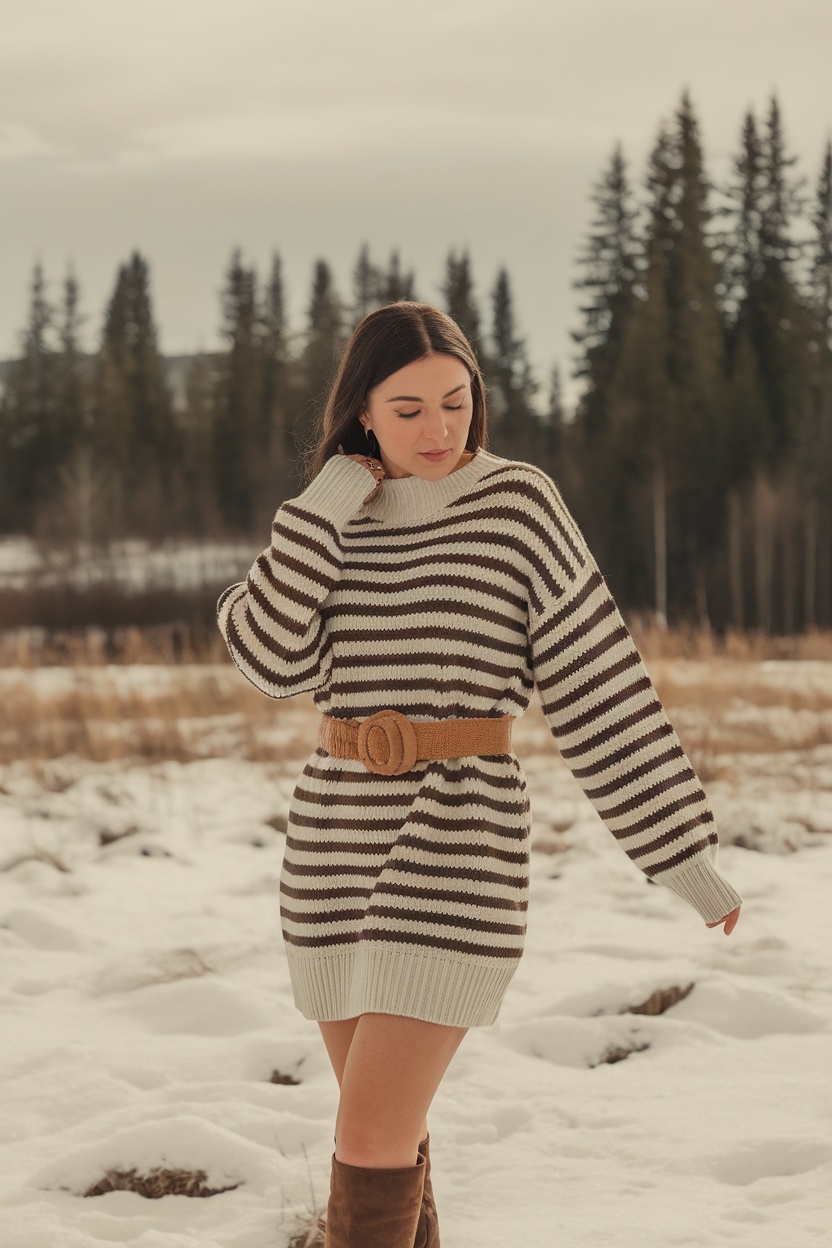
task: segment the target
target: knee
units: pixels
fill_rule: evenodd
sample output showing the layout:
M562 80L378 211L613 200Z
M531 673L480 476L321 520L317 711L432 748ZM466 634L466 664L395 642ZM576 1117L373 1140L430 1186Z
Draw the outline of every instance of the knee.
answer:
M409 1137L414 1133L383 1131L366 1122L352 1123L346 1120L338 1124L336 1132L336 1157L345 1164L373 1168L401 1168L417 1164L418 1147L419 1139Z

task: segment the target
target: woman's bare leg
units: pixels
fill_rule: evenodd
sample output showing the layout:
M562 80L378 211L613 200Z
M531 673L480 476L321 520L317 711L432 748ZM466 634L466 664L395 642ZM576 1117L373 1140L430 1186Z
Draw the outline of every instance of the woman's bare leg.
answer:
M352 1019L323 1022L318 1023L339 1087L342 1086L344 1069L349 1049L359 1019L357 1015ZM420 1135L420 1142L426 1139L429 1130L426 1117Z
M344 1068L356 1026L359 1020L357 1016L349 1019L333 1021L319 1021L318 1025L321 1031L324 1042L340 1088L342 1083Z
M377 1168L398 1168L416 1165L418 1144L427 1133L426 1114L440 1082L467 1029L446 1026L394 1015L367 1013L355 1019L319 1024L342 1092L336 1124L336 1157L346 1164Z

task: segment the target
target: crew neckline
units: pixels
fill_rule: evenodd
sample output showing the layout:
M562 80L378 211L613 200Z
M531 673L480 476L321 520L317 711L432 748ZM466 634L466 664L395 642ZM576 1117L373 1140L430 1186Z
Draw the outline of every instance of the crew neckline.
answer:
M423 478L415 474L399 478L384 478L379 493L364 509L367 516L379 521L397 523L423 519L441 510L459 497L488 471L500 466L505 460L478 446L470 460L461 467L438 479Z

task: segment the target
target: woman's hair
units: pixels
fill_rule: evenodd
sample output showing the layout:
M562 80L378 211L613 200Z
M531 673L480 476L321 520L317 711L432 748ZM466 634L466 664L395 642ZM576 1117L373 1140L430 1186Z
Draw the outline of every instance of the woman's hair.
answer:
M473 348L453 318L431 304L407 300L400 300L369 312L356 325L344 349L325 405L317 443L308 454L307 484L342 444L345 454L371 453L365 430L358 418L365 409L370 391L392 374L410 363L435 353L451 355L464 364L469 372L473 402L473 413L465 449L470 451L486 444L486 408L485 385Z

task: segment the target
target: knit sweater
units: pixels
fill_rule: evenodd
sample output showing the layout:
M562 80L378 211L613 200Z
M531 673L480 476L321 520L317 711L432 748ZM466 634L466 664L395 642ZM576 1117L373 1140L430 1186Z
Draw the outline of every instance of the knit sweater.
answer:
M248 680L271 698L312 691L316 708L333 716L362 719L389 707L417 720L522 715L536 687L547 723L571 772L626 855L646 875L692 905L706 922L719 921L742 901L716 868L718 836L707 796L672 727L609 589L553 480L541 468L478 449L470 462L441 478L387 478L367 505L374 481L365 467L346 456L334 455L301 494L277 507L269 546L257 557L245 581L226 588L217 604L217 620L234 661ZM530 807L525 775L515 753L420 761L402 775L379 775L357 760L331 757L319 743L307 761L292 795L280 885L282 928L296 1004L306 1018L343 1019L367 1011L397 1013L462 1027L492 1023L523 950L528 906Z

